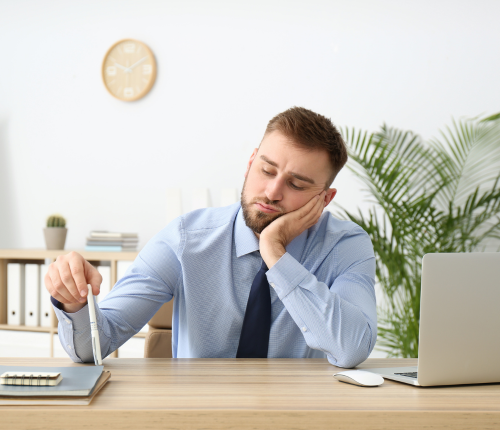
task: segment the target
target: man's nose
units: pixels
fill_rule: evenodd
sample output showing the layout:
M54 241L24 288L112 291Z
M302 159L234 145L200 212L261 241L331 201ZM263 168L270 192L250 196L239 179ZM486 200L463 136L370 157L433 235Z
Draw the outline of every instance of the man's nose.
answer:
M266 196L269 200L274 201L278 201L282 200L283 196L283 190L284 182L279 179L274 179L267 184L266 192Z

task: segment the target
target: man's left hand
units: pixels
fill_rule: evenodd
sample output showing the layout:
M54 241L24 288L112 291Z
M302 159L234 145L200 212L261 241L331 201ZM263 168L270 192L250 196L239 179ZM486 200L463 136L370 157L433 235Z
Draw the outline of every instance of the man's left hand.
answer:
M324 190L322 193L313 197L310 201L300 208L294 211L288 213L278 218L267 226L260 235L260 252L263 259L269 269L286 253L286 247L293 239L312 226L317 223L323 211L326 192Z

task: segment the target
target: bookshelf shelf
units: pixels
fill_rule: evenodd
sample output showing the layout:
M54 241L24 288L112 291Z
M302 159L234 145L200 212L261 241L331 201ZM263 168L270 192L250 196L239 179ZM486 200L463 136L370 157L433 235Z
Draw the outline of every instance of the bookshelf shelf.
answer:
M35 332L42 332L49 333L54 332L56 335L58 331L57 326L55 328L35 326L15 325L4 324L0 324L0 330L22 331ZM133 336L139 338L145 338L147 333L140 332Z
M7 264L13 262L30 263L51 263L55 261L59 255L63 255L67 254L73 250L56 250L34 249L0 249L0 330L8 330L50 333L50 357L54 356L53 334L57 334L57 319L53 310L51 319L52 327L41 327L18 325L11 325L7 324ZM100 252L92 251L74 250L84 257L83 258L91 262L97 261L110 263L111 271L111 286L114 286L117 281L117 261L133 261L139 252ZM145 338L146 333L140 332L133 337ZM109 357L118 357L118 351L114 351Z
M55 329L48 327L32 326L18 325L0 324L0 330L26 331L33 332L44 332L49 333L54 331L54 329L56 334L57 332L57 326Z

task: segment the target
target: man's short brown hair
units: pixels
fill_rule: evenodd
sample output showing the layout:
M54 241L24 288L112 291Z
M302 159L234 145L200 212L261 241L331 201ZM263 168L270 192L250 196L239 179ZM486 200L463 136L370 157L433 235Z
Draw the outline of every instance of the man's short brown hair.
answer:
M310 110L300 107L293 107L277 115L269 121L264 135L266 135L274 131L278 131L284 135L295 144L305 148L313 149L322 149L327 151L333 171L328 184L326 184L326 189L330 186L338 173L347 162L347 149L344 140L331 120Z

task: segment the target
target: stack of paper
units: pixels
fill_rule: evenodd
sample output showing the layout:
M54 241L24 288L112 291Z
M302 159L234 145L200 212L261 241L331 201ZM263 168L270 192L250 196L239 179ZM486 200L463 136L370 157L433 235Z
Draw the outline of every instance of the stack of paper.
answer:
M85 249L87 251L113 251L117 252L126 251L134 251L137 249L138 241L138 233L132 233L110 232L106 231L92 231L87 238L87 241Z

